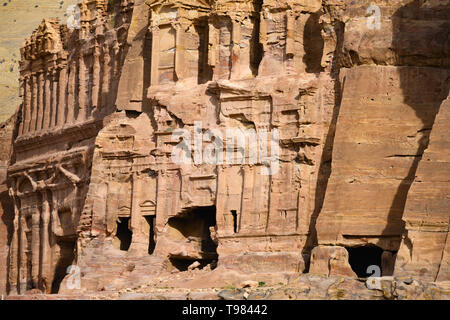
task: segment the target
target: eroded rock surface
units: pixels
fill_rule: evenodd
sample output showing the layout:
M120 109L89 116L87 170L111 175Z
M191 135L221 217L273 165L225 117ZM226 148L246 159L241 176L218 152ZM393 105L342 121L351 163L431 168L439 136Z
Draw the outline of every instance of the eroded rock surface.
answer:
M8 270L7 266L8 262L10 238L13 229L14 219L13 202L9 195L6 179L9 160L11 153L12 140L16 117L12 116L8 121L0 124L0 267L0 295L4 295L8 293L7 282Z
M21 103L15 124L13 149L7 172L8 193L13 204L8 222L8 291L11 296L36 292L110 298L158 298L158 285L181 289L168 294L180 298L243 298L414 299L448 299L446 286L428 283L449 280L448 129L450 3L446 1L399 1L289 0L282 1L224 0L150 0L120 1L85 0L79 5L81 20L78 28L70 28L54 19L45 19L21 48ZM237 292L207 290L246 282L279 284L280 289L255 291L249 287ZM363 280L373 273L379 282L375 291L368 290ZM411 290L399 277L406 276L418 281ZM190 295L184 288L206 289Z
M360 13L368 3L358 7L347 7L343 15L349 17L345 29L343 45L343 67L340 74L343 91L334 145L332 172L317 225L319 244L351 247L375 245L383 251L382 264L391 266L396 263L395 274L402 274L409 270L415 270L415 274L430 281L435 281L442 261L444 268L448 263L444 257L449 215L447 198L449 193L447 159L448 138L439 138L446 129L446 101L450 87L448 49L450 8L446 1L420 1L370 2L379 5L381 16L378 29L367 30L366 22ZM431 147L430 133L435 136L437 147ZM382 273L391 276L394 268L389 268ZM431 168L434 161L439 163L439 169ZM400 256L396 259L400 246L402 247Z
M34 0L30 1L14 0L7 0L0 3L0 18L2 22L2 27L0 31L0 71L1 75L0 80L0 123L8 120L15 112L21 101L19 94L19 84L17 80L19 76L20 48L24 39L30 35L43 18L56 17L65 22L70 17L71 7L77 3L77 0Z

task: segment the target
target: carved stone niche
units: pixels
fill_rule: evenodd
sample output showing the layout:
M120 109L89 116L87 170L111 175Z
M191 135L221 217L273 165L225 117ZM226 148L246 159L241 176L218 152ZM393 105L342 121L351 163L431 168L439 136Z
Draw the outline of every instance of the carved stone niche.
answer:
M46 293L57 293L61 282L65 275L67 267L71 265L75 259L76 231L85 194L85 183L87 164L87 151L84 147L74 152L69 152L58 154L44 161L35 158L33 163L19 163L11 166L8 172L8 177L18 222L14 229L13 238L13 244L10 249L9 281L12 292L24 293L30 289L38 289Z
M151 78L151 86L158 85L168 84L187 79L196 83L202 83L210 79L207 66L208 32L208 26L207 17L210 10L209 1L195 0L180 1L170 0L149 0L145 2L148 4L151 10L150 32L152 37Z
M150 255L153 251L155 246L155 232L154 232L156 213L156 205L157 177L156 172L148 169L139 170L139 165L131 166L127 168L123 164L121 168L122 173L109 174L107 184L108 191L106 197L106 213L107 235L113 238L113 246L117 249L124 251L132 251L134 255L145 255L147 250ZM125 171L134 171L127 174Z
M234 80L251 78L257 75L260 62L263 54L262 47L260 43L260 13L263 0L240 0L236 1L224 0L214 1L213 10L209 20L209 65L214 69L214 80L225 79L230 79Z
M301 72L321 72L320 64L323 48L323 40L320 33L321 28L319 22L321 4L321 0L304 0L300 1L286 0L279 1L271 0L263 2L261 14L260 39L264 52L264 57L261 62L259 73L261 75L269 75L278 74L281 72L296 73ZM308 61L312 57L319 57L312 61Z
M96 27L101 27L103 19L107 12L108 6L108 0L85 0L79 4L81 17L81 37L86 38L89 34L93 32Z
M217 95L219 99L220 117L220 122L221 126L227 128L232 127L236 127L247 130L247 129L266 130L270 128L272 124L271 115L273 109L271 96L269 93L248 88L244 85L232 84L222 81L212 82L208 87L209 91Z

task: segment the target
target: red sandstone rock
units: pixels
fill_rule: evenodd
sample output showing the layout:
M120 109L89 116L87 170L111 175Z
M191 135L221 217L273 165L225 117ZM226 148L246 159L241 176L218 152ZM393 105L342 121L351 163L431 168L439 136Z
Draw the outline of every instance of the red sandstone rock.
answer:
M406 275L427 281L448 280L448 193L448 111L449 67L449 3L432 1L349 1L151 0L121 1L113 8L105 0L85 0L80 4L81 18L80 29L70 29L53 19L45 19L23 46L20 79L22 100L13 137L13 151L7 171L8 192L14 205L6 214L10 247L3 236L0 249L9 250L8 281L10 295L38 289L44 293L77 294L118 291L172 276L174 284L215 287L228 281L290 279L305 271L315 275L356 277L377 266L381 275ZM323 295L339 298L354 289L361 293L363 285L339 280L324 287ZM387 281L382 293L387 299L401 295L393 292L392 282ZM299 297L311 287L305 284L294 290ZM379 5L378 10L368 12L368 5ZM184 162L175 161L174 156L184 157Z
M7 287L8 279L8 270L7 265L9 253L9 247L11 239L12 228L14 224L14 213L11 200L6 183L7 168L11 150L13 131L16 119L16 114L7 121L1 124L0 125L0 295L4 295L8 293Z

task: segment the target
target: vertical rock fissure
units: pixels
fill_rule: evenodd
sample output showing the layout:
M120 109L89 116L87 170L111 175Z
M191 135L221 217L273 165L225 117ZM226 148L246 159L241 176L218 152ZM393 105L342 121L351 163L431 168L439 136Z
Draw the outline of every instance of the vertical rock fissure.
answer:
M336 20L333 25L335 29L337 38L336 41L336 47L333 58L331 68L331 76L334 81L334 106L330 125L326 137L319 169L319 174L316 186L315 201L315 206L309 222L308 233L304 249L302 250L302 254L305 260L305 273L309 273L311 253L312 249L318 245L317 231L316 228L317 221L323 206L328 184L332 171L332 156L337 123L339 115L345 83L345 77L341 84L340 75L340 55L342 51L344 42L344 37L345 23Z

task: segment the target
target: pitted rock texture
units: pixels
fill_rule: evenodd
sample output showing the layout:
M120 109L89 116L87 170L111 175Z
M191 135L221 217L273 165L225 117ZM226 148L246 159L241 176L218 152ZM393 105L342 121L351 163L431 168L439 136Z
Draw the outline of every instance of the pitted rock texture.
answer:
M13 204L9 195L6 179L7 173L7 169L11 153L12 140L16 117L12 116L9 120L0 124L0 267L0 295L4 295L8 293L7 286L8 262L10 238L12 232L14 216Z
M198 298L242 298L415 299L447 299L449 210L448 127L450 1L241 0L143 0L127 1L85 0L80 3L80 29L71 29L54 19L44 19L21 48L20 91L22 101L14 122L12 151L7 170L7 193L12 204L7 224L7 289L9 294L57 293L69 297L125 298L120 293L128 293L130 298L165 298L154 289L167 289L170 297L190 298L188 288L206 289ZM288 284L287 288L252 293L251 289L211 294L209 290L242 283ZM375 275L374 291L368 291L363 279Z

